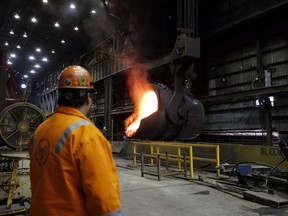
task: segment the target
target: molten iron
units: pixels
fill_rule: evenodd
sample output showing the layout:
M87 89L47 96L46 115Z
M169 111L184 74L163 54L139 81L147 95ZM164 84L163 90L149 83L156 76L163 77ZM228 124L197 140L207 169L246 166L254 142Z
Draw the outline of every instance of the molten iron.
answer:
M126 127L125 133L127 137L132 137L136 132L140 126L141 122L141 120L149 116L154 113L158 110L158 101L157 94L153 91L149 91L144 93L139 103L134 106L139 108L133 111L135 112L125 120L125 129Z
M173 97L180 97L172 93L174 92L166 86L158 83L151 86L140 94L140 88L137 95L140 100L135 100L134 113L125 120L126 136L136 139L155 140L161 140L165 141L178 140L186 141L195 139L201 131L204 120L205 113L202 103L191 94L186 91L181 97L180 105L172 112L174 118L171 118L167 111L172 108L174 108L173 105L169 107ZM150 109L155 108L150 100L150 94L145 95L146 92L152 92L154 96L151 99L153 102L153 98L156 94L155 102L157 109ZM150 112L143 113L148 106ZM150 101L147 102L147 97ZM177 121L175 121L175 115ZM139 103L135 102L139 101Z
M154 88L152 84L149 83L147 76L147 70L143 64L134 63L132 67L130 72L127 77L127 84L129 88L129 92L132 99L134 103L134 111L132 115L127 118L124 122L125 130L125 135L128 137L132 137L137 131L141 124L141 120L149 116L154 113L158 110L158 100L157 95Z

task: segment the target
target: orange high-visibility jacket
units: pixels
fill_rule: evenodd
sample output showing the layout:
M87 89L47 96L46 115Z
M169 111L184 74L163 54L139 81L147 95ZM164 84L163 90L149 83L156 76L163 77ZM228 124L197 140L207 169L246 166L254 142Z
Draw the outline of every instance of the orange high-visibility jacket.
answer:
M28 146L30 157L30 168L31 190L32 194L30 206L30 216L76 216L121 215L120 206L120 195L118 175L112 155L111 145L102 134L89 119L76 109L67 107L58 107L55 114L50 117L39 126L36 131Z

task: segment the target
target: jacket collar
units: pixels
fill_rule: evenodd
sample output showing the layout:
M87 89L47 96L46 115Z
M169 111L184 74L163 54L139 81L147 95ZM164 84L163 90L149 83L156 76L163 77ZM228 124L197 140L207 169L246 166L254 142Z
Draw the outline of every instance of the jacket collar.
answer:
M77 109L72 107L60 106L56 108L56 113L62 113L64 114L77 116L81 118L83 118L89 120L91 120L87 117Z

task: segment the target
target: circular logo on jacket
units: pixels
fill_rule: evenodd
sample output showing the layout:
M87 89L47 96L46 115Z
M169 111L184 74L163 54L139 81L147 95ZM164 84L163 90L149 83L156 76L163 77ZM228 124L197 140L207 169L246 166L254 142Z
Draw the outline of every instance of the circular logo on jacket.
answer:
M44 165L48 158L50 153L50 145L48 140L46 139L42 139L38 144L36 150L36 159L40 166Z

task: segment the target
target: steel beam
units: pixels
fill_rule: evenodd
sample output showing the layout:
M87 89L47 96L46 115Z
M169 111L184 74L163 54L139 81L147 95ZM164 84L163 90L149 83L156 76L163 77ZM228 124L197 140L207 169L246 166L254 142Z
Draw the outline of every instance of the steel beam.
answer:
M202 102L207 105L212 104L216 104L227 103L227 101L236 101L246 99L250 99L253 97L258 97L268 95L268 96L272 96L284 94L287 94L288 90L288 86L286 85L282 85L280 86L266 87L244 91L240 91L224 94L212 96L208 96L198 97L198 99Z

